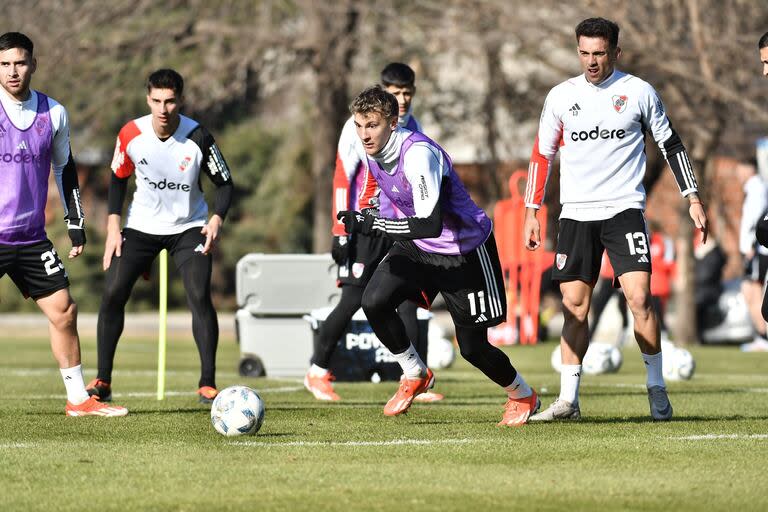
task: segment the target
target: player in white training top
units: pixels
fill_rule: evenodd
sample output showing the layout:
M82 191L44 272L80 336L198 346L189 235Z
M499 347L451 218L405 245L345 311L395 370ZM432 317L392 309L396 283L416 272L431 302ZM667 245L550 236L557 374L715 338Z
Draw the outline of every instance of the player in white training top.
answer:
M589 18L575 27L579 57L584 73L555 86L547 96L540 121L538 136L530 163L525 202L524 242L528 250L540 247L540 228L536 214L542 202L552 160L559 149L561 156L561 212L553 280L560 281L565 319L561 340L562 363L560 396L549 408L531 417L530 422L580 418L578 395L582 361L588 346L588 314L592 292L598 276L603 250L607 252L634 319L635 334L647 371L647 386L651 415L654 420L670 420L672 411L662 374L659 321L651 302L649 237L644 215L646 194L642 182L645 171L645 133L650 132L671 167L681 193L690 203L689 214L706 241L706 214L697 194L697 184L683 144L667 118L662 101L652 86L637 77L614 69L622 50L618 46L619 27L613 22L602 18Z
M136 280L147 271L159 252L165 248L172 256L182 278L192 316L193 335L201 358L201 374L197 392L201 403L210 403L217 394L215 379L215 361L219 332L217 318L211 299L212 252L231 201L233 186L229 169L212 136L201 124L179 113L183 100L183 79L175 70L161 69L150 74L147 81L147 103L152 113L129 122L119 131L112 166L112 177L108 199L108 222L103 264L107 273L97 327L99 369L97 377L88 386L89 392L105 400L111 399L111 378L114 356L124 323L124 309ZM216 185L214 211L210 218L202 187L203 173ZM121 215L130 176L136 177L136 188L124 227L121 233Z

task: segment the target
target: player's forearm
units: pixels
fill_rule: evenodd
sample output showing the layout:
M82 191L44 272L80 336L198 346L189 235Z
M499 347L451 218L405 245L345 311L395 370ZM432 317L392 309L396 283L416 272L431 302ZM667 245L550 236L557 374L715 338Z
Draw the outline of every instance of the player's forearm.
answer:
M407 217L399 219L379 218L374 219L371 231L371 236L385 236L393 240L409 240L431 238L438 237L442 231L442 218L440 205L438 201L429 217Z
M108 192L108 214L115 214L119 217L122 213L122 209L126 194L127 194L127 184L128 178L119 178L114 172L111 176L111 180Z
M121 214L109 214L107 220L107 234L114 233L119 233L121 230Z
M229 181L217 187L214 203L214 213L220 217L222 221L225 219L232 202L234 188L232 182Z
M70 229L83 229L84 225L84 213L81 201L75 162L70 152L70 154L66 163L63 167L58 168L54 167L54 173L65 213L65 218Z
M673 173L678 186L682 195L689 198L698 191L698 187L694 173L686 150L679 136L675 130L672 130L672 134L662 145L665 157Z
M535 208L540 207L544 200L546 186L551 169L551 162L554 156L548 157L540 152L538 136L535 140L530 159L524 199L526 207Z

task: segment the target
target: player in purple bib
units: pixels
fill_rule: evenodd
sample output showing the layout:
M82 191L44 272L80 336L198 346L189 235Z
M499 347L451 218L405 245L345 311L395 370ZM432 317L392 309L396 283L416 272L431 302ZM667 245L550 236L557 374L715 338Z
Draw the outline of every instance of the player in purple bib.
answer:
M52 167L63 205L72 247L68 255L70 260L81 254L86 241L75 164L70 152L68 120L65 109L56 101L39 92L30 89L31 78L38 65L33 55L34 45L28 37L18 32L9 32L0 36L0 193L0 278L7 273L23 294L33 299L48 318L52 352L58 363L67 394L65 413L69 416L122 416L128 413L124 407L106 405L88 396L84 385L77 322L77 307L69 292L69 281L63 264L45 231L45 211L48 194L48 181Z
M434 386L434 376L406 336L404 325L394 310L402 301L410 299L428 308L438 292L442 294L455 325L457 339L462 356L505 390L508 398L500 426L522 426L539 407L539 399L502 351L487 342L487 327L500 324L506 317L505 289L490 219L472 200L454 170L450 158L440 146L424 135L398 126L398 103L396 98L377 85L364 90L350 105L356 129L368 158L369 170L380 191L395 206L396 218L388 218L355 211L339 212L347 233L362 233L373 237L384 236L396 242L373 274L363 294L362 307L376 334L402 367L404 373L398 390L383 409L386 416L398 415L407 412L415 397Z

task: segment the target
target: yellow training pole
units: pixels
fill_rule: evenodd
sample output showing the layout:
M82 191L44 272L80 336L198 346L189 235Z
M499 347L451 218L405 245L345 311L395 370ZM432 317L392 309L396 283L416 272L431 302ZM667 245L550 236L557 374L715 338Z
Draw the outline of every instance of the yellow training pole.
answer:
M159 325L158 340L159 338L158 352L157 400L164 400L165 382L166 352L167 334L167 305L168 271L168 251L163 249L160 253L159 266Z

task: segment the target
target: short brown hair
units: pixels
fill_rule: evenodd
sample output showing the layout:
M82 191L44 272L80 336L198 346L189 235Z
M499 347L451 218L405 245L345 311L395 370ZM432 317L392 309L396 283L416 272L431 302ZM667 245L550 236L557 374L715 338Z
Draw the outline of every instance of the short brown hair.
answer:
M380 85L376 85L367 88L358 95L352 102L349 107L350 111L353 115L358 113L363 114L374 112L378 112L383 117L389 119L398 117L399 109L398 102L394 95L387 92Z
M575 30L577 43L582 36L590 38L602 38L607 41L611 49L617 49L620 29L618 25L613 21L598 17L599 18L589 18L584 20L578 24Z

